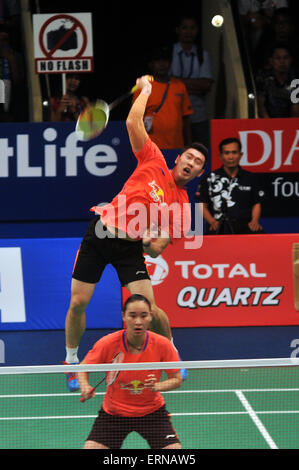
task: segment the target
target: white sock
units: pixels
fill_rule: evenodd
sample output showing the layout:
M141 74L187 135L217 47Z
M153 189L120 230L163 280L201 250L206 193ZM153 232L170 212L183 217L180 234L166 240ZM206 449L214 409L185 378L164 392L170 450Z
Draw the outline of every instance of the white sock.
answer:
M70 363L68 364L79 363L79 360L77 355L79 347L74 348L70 348L66 347L66 357L65 362Z

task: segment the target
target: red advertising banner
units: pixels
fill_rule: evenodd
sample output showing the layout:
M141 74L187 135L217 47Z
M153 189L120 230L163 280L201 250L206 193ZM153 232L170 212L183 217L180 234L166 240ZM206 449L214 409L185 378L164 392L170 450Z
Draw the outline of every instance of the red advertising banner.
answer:
M242 146L243 156L240 163L243 168L249 171L264 173L269 172L299 172L299 118L276 119L237 119L211 120L211 146L212 156L211 169L213 170L219 167L221 163L218 158L219 150L218 146L221 141L228 137L236 137L240 139Z
M288 118L286 119L247 119L211 120L211 171L223 166L219 156L219 143L224 139L230 137L237 137L241 140L243 156L240 161L240 165L244 169L258 174L258 179L264 194L262 205L262 217L296 217L298 213L299 193L299 183L298 179L299 165L299 118Z
M292 234L274 235L205 236L201 249L184 249L184 240L166 249L161 256L155 259L147 257L147 263L153 286L157 305L167 313L172 327L208 327L233 326L299 325L299 302L297 298L297 310L295 305L294 282L292 252L295 243L299 254L299 235Z

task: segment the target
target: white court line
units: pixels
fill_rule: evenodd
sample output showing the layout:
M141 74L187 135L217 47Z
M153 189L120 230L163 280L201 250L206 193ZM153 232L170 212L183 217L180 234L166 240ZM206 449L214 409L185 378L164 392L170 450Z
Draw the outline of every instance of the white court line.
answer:
M0 395L0 399L3 398L30 398L53 397L79 397L81 393L73 393L68 392L64 393L56 393L34 394L13 394ZM225 389L221 390L175 390L171 391L163 392L163 394L185 394L183 393L189 394L189 393L193 394L210 393L234 393L237 391L234 389ZM293 392L291 391L299 392L299 388L290 388L286 389L282 388L273 388L269 389L242 389L242 391L247 393L250 392ZM105 392L96 392L96 395L100 396L105 394Z
M0 395L0 399L3 398L34 398L53 397L74 397L78 399L81 395L80 393L73 393L67 392L69 393L55 393L35 394L16 394L12 395L10 394L4 395ZM104 392L97 392L96 395L103 395L106 393Z
M234 389L228 389L218 390L214 389L212 390L175 390L171 391L163 392L163 394L184 393L234 393L237 391ZM242 389L243 392L283 392L294 391L299 392L299 388L272 388L270 389Z
M61 415L63 416L44 416L30 417L32 416L24 417L10 417L0 418L0 421L29 420L61 419L69 419L92 418L96 418L97 415L73 415L65 416ZM243 411L239 412L197 412L191 413L193 412L187 413L171 413L171 416L191 416L212 415L235 415L235 414L239 415L241 414L246 415L247 413L246 411Z
M34 417L30 416L26 417L2 417L1 416L0 421L4 421L29 420L47 420L54 419L52 420L61 419L72 419L91 418L95 418L98 416L96 415L68 415L70 416L64 415L66 416L60 415L62 416L40 416Z
M263 424L258 417L256 412L253 409L241 390L236 390L235 392L237 396L248 413L250 417L264 438L271 449L279 449Z
M61 419L87 419L96 418L98 415L60 415L58 416L40 416L10 417L0 417L0 421L33 420L47 420L54 419L52 420ZM181 417L190 416L203 416L238 415L248 415L248 411L233 411L221 412L218 411L214 412L193 412L171 413L171 416ZM299 410L274 411L267 410L263 411L255 412L255 415L268 414L298 414Z

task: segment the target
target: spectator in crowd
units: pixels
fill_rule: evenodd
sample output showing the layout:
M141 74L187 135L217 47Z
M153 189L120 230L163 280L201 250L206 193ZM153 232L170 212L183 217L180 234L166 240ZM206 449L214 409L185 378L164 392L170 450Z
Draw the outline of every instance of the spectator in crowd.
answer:
M206 147L210 147L209 124L205 104L205 97L211 89L213 82L209 53L201 47L198 23L195 17L183 16L178 23L176 30L178 41L173 48L173 54L170 72L172 76L179 78L183 81L189 94L194 113L191 118L192 141L202 142Z
M250 59L253 70L255 72L262 66L264 65L264 58L260 56L260 46L261 38L265 35L269 28L269 24L265 15L262 11L255 11L247 14L242 20L242 25L244 29L244 33Z
M242 155L240 139L234 138L227 138L220 142L219 147L219 156L223 165L204 178L198 187L195 197L198 201L203 203L203 216L208 225L206 234L216 235L217 234L241 234L264 233L259 221L261 213L261 200L264 192L259 188L256 176L252 173L241 168L240 163Z
M276 118L299 117L299 105L292 102L291 97L292 90L291 83L296 78L296 73L292 66L293 61L291 52L286 46L278 44L274 46L270 59L270 69L260 70L255 78L257 91L259 118Z
M0 24L5 24L10 36L10 41L13 48L14 49L20 52L23 52L22 32L21 21L21 9L19 0L0 0Z
M81 81L80 74L72 73L66 74L66 93L60 98L56 97L50 98L50 120L54 122L69 121L76 121L79 115L83 109L87 106L89 101L87 97L83 96L84 97L79 96L78 91Z
M10 122L20 120L18 114L18 109L21 110L19 98L21 98L19 92L24 81L24 77L22 64L22 60L19 53L13 49L10 42L10 38L7 27L2 22L0 25L0 78L4 87L1 91L4 96L2 96L4 102L0 104L0 122Z
M146 105L144 121L145 127L153 142L161 149L181 149L185 146L191 144L191 137L190 116L193 112L190 100L185 85L181 80L169 76L171 60L171 50L168 46L156 47L152 52L149 65L149 67L154 79L152 86L152 92ZM134 93L134 101L141 91Z
M239 12L241 16L245 17L253 13L260 12L265 13L271 19L276 9L288 7L288 0L238 0L238 4Z
M275 10L269 24L267 24L259 38L252 53L254 69L256 71L262 68L271 69L271 56L273 48L273 45L278 44L285 45L290 50L294 60L294 64L297 68L299 63L298 59L299 55L298 36L290 10L287 8L280 8Z

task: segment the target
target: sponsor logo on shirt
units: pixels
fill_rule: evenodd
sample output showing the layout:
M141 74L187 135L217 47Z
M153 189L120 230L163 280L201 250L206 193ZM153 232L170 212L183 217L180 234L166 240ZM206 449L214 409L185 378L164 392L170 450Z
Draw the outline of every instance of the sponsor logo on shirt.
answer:
M136 395L137 394L141 394L144 389L145 388L144 383L138 380L134 380L126 384L122 384L120 385L121 389L126 390L128 390L130 394Z
M150 195L154 202L161 204L164 203L164 192L161 187L157 185L155 181L153 181L150 183L147 184L153 189L150 191Z

